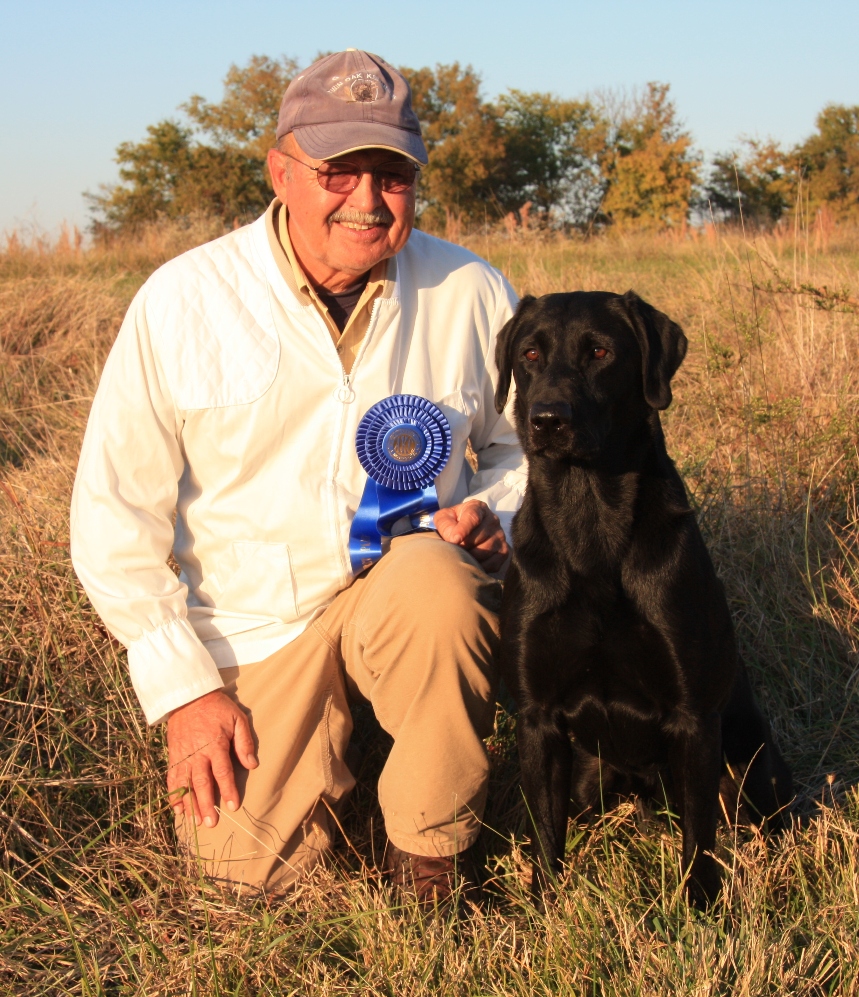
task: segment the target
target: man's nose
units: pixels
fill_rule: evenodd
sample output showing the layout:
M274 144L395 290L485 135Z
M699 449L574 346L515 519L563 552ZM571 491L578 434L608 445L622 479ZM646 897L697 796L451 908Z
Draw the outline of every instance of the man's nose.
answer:
M375 181L371 172L363 172L360 178L358 185L350 194L348 201L350 206L360 210L369 211L378 207L383 203L379 186Z
M548 435L571 425L572 421L572 410L570 404L560 401L551 402L536 402L531 405L529 412L529 421L534 431Z

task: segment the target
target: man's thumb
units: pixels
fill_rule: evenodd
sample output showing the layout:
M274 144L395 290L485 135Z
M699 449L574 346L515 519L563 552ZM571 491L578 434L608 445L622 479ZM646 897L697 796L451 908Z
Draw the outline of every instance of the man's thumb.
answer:
M240 712L236 715L234 733L234 747L237 758L245 768L250 769L257 767L258 763L255 753L255 746L248 721L244 714Z
M459 543L462 539L462 532L458 524L455 510L451 508L446 508L435 513L434 520L436 529L439 534L445 541L453 543Z
M463 527L459 520L459 511L456 509L445 509L440 523L438 513L435 514L435 520L436 528L441 535L442 540L447 540L448 543L462 543L464 537L467 531Z

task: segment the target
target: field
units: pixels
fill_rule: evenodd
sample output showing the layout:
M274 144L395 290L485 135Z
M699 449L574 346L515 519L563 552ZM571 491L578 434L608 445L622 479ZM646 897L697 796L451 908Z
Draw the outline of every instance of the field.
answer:
M0 994L103 995L363 994L372 995L859 995L859 554L857 495L859 423L859 230L811 226L767 235L716 230L643 238L554 239L526 233L469 238L466 242L505 271L520 293L578 289L635 290L684 326L691 348L675 383L675 403L664 417L669 447L686 481L731 603L742 649L760 697L797 780L796 825L779 840L766 841L747 829L722 828L718 852L725 869L725 905L705 915L687 907L679 879L677 826L667 812L640 829L629 803L569 831L567 864L559 899L540 914L522 886L524 823L512 742L514 719L499 706L484 851L493 894L484 909L470 918L425 916L380 882L372 860L382 840L373 788L387 744L370 716L358 718L364 761L334 863L283 904L227 897L186 871L173 854L172 828L164 795L162 729L146 729L126 677L123 650L109 638L79 588L68 559L67 509L79 443L101 365L132 294L159 262L216 233L203 221L188 228L154 228L141 238L98 250L12 243L0 255L0 774Z

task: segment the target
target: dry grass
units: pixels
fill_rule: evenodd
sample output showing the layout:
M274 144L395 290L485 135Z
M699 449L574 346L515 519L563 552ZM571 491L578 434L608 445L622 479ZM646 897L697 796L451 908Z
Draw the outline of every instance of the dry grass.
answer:
M559 902L538 914L522 891L520 873L523 826L509 716L500 709L485 848L497 895L484 912L462 921L426 918L378 883L371 859L381 831L372 789L386 746L369 717L361 716L364 762L336 864L282 905L225 897L184 871L172 854L172 832L163 795L162 731L146 729L133 703L120 649L109 640L81 592L68 563L66 510L80 435L101 364L129 299L153 266L211 233L203 220L189 230L164 229L100 251L11 246L0 258L0 626L0 718L0 834L4 849L0 898L0 992L14 994L553 994L859 994L859 792L857 462L857 231L745 238L737 234L618 240L474 239L474 248L505 269L519 291L632 287L685 326L691 347L665 421L670 448L684 474L734 609L741 644L800 789L800 821L781 840L765 842L751 832L722 830L719 849L726 868L726 904L720 913L690 911L678 886L677 830L667 814L638 829L629 806L611 811L590 826L570 827L568 866Z

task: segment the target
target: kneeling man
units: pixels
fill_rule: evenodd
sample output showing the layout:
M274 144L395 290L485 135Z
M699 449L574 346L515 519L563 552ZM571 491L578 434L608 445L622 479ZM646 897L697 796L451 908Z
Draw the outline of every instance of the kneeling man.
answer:
M395 742L378 783L388 840L387 866L395 881L427 896L445 896L481 826L489 768L482 739L491 731L494 708L498 573L509 557L505 532L525 485L522 456L507 414L494 411L494 340L514 309L515 296L500 274L471 252L413 230L418 168L428 160L407 82L393 67L366 52L351 50L322 58L292 82L284 97L269 166L276 198L258 221L169 262L150 277L133 301L104 369L84 441L72 505L72 556L78 575L110 631L127 646L131 679L149 723L168 722L169 778L180 837L213 878L277 894L311 869L331 842L331 812L355 784L345 758L352 727L349 703L367 701ZM349 530L367 480L355 451L356 428L369 407L395 392L424 396L444 411L452 431L452 455L436 482L440 504L433 532L409 532L408 520L378 562L355 577L349 564ZM464 459L469 439L478 458L476 474ZM167 565L171 546L180 574Z

